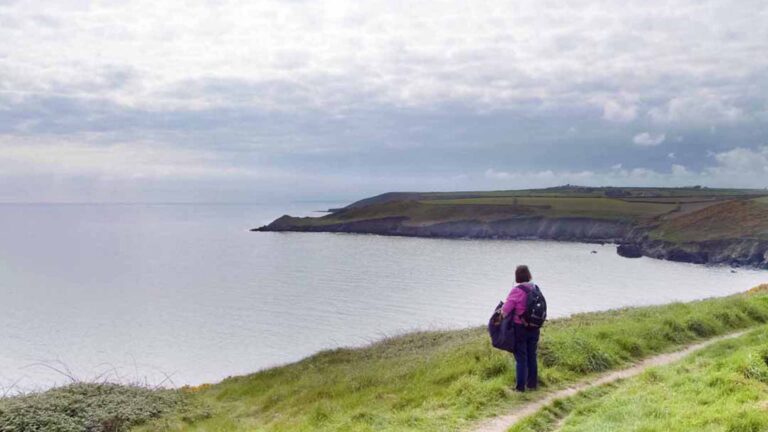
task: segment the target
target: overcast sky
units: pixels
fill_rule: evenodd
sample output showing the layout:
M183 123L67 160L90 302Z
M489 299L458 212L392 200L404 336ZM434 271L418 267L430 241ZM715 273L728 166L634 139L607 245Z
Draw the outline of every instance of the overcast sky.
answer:
M0 202L208 201L349 200L391 190L455 190L506 189L564 184L605 185L688 185L768 187L768 4L765 0L665 1L536 0L443 2L355 1L29 1L0 0Z

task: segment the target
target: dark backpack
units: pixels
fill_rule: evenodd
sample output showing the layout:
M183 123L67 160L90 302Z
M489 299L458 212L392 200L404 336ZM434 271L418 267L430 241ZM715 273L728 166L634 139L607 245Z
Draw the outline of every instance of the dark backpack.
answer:
M524 285L518 286L527 294L526 309L521 318L528 326L537 327L542 327L547 318L547 306L546 301L539 287L536 285L531 289Z
M491 338L492 346L498 349L507 351L514 352L515 340L515 332L513 320L513 314L503 317L501 310L504 302L500 302L496 308L488 323L488 331Z

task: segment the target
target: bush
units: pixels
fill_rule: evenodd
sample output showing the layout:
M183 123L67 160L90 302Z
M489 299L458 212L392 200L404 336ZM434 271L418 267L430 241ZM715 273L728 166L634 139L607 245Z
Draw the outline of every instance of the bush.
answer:
M180 392L168 390L154 390L142 387L113 384L99 384L77 383L44 392L0 399L0 432L46 432L50 431L65 432L120 432L147 421L179 407L182 403L183 396Z

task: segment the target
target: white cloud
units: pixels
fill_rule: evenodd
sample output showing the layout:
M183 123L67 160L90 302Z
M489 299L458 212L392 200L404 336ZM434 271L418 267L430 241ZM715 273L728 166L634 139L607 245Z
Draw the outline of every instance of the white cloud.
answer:
M673 164L671 168L672 175L678 177L689 175L690 173L685 166L677 164Z
M499 174L491 169L486 172L486 180L503 180L503 183L491 183L491 186L520 187L549 187L568 183L589 186L688 186L698 184L714 187L744 187L761 188L768 187L768 145L757 149L737 148L711 155L714 163L699 170L693 170L681 164L672 164L668 171L661 171L643 167L626 168L621 164L615 164L607 170L575 172L566 170L562 171L521 171L513 174L505 173L501 176L487 175L490 173Z
M638 134L633 137L633 143L639 146L648 147L652 147L657 146L663 143L666 138L666 134L662 133L663 134L654 135L648 132L644 132L639 134Z
M490 168L485 171L484 175L486 179L501 180L508 180L513 178L514 176L508 172L500 171L495 170Z
M736 7L724 0L711 1L705 9L693 0L681 0L671 7L661 0L632 4L596 0L584 2L578 7L558 2L523 0L512 3L446 1L409 4L407 14L397 4L384 0L361 2L330 0L311 2L262 1L256 2L163 1L138 0L129 2L86 3L17 1L0 5L0 76L4 76L1 90L18 95L55 95L87 99L104 99L130 107L159 109L249 106L265 109L348 109L361 103L424 107L446 102L467 104L478 109L501 108L538 101L551 106L582 104L601 99L602 116L609 121L628 122L636 119L643 99L669 101L649 113L652 119L665 122L685 120L691 107L696 117L740 118L744 113L737 97L760 94L759 89L750 89L749 76L764 74L766 64L760 55L768 50L764 4ZM695 26L679 26L681 20L696 22ZM624 94L643 95L635 100L623 98Z
M685 96L674 97L662 106L652 108L648 112L648 117L656 123L665 124L673 123L694 124L733 123L744 119L746 114L743 109L735 106L729 95L718 94L708 90L700 90L695 93Z
M523 170L512 172L499 171L492 169L487 169L484 174L484 179L495 181L503 181L509 185L510 183L520 187L550 185L554 182L575 183L584 182L588 182L595 176L594 172L589 170L577 171L563 171L545 170L537 171Z
M615 101L606 101L603 106L603 118L610 121L626 123L634 120L637 116L637 107L634 105L622 105Z
M763 187L768 186L768 145L754 149L738 147L727 151L713 154L713 157L718 164L708 169L712 176L729 180L730 183L737 182L752 184Z
M630 123L649 131L633 137L637 145L660 145L685 134L686 141L674 147L687 167L700 167L706 150L728 141L754 147L765 128L768 107L768 3L752 0L738 1L653 0L632 3L598 0L579 0L577 4L536 0L411 2L405 14L401 4L383 0L356 2L338 0L249 2L193 0L108 2L0 0L0 134L0 174L49 173L58 179L84 177L167 180L211 179L211 183L240 179L246 190L263 177L286 179L295 190L314 187L313 178L302 183L291 174L335 170L345 178L338 190L348 190L348 178L397 171L380 189L422 189L464 182L513 183L670 181L670 159L625 160L617 143ZM738 155L722 155L721 160L706 158L712 169L688 172L689 177L756 185L755 167L749 167L753 177L721 175ZM436 173L477 172L475 177L433 178L423 172L425 163ZM14 191L19 183L0 185L0 191ZM108 139L94 135L105 131L116 134ZM624 164L601 172L619 160Z

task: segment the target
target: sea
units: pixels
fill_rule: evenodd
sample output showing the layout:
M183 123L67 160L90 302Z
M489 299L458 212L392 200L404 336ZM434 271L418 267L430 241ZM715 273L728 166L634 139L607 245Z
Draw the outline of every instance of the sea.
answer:
M668 262L646 258L628 259L617 256L615 246L549 241L469 240L430 239L331 233L266 233L249 231L284 214L321 216L321 211L343 203L307 202L274 204L0 204L0 395L40 390L78 380L109 381L169 387L207 383L296 361L321 350L370 344L383 338L417 330L452 329L484 325L495 307L514 285L514 268L526 263L546 296L551 317L630 306L685 301L733 294L768 281L768 271Z

